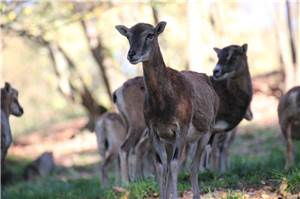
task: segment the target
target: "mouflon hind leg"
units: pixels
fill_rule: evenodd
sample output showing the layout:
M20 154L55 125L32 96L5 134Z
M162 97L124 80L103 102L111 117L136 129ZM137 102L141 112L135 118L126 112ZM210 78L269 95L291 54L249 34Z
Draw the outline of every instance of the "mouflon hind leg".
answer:
M202 138L198 141L196 150L191 166L191 180L193 195L193 199L200 199L200 190L198 182L198 175L200 164L201 159L201 155L203 152L208 142L210 137L210 133L205 133Z
M291 168L294 163L294 156L292 136L291 128L291 124L287 124L286 133L287 152L287 157L285 167L285 169L287 169Z

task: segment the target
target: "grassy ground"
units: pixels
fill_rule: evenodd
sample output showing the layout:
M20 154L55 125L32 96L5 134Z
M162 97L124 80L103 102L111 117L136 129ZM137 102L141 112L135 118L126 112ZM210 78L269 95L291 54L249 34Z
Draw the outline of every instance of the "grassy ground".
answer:
M300 143L295 142L297 154L296 166L288 171L283 171L284 163L284 144L276 129L265 129L249 130L238 135L231 149L231 167L229 171L222 175L216 173L208 172L201 173L199 179L201 186L203 198L276 198L280 197L293 198L297 198L296 194L300 193ZM1 193L3 199L60 199L98 199L127 198L133 199L148 198L158 198L158 187L154 179L150 179L136 182L124 187L124 192L117 191L113 188L102 188L99 179L96 165L65 168L59 168L55 174L47 178L40 178L30 181L22 181L20 177L3 187ZM179 177L179 183L178 187L182 198L191 198L189 175L183 172ZM11 170L14 174L20 175L25 165L27 160L18 161L13 159ZM90 172L91 175L84 175L84 172ZM112 185L114 180L112 174Z

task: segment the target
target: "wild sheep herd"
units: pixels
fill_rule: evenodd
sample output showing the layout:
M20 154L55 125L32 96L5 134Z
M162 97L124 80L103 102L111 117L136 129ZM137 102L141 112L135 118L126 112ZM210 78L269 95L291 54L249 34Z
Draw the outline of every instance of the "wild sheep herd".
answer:
M166 22L161 22L154 26L144 23L139 23L130 28L122 25L116 26L117 31L128 39L129 47L127 58L130 63L135 65L142 62L143 76L129 79L113 93L113 99L120 113L108 112L104 114L97 120L95 130L101 162L101 182L104 186L109 184L108 177L108 167L112 162L116 162L116 172L120 183L125 183L155 175L159 185L161 199L178 198L177 191L178 174L182 168L189 166L193 195L194 199L200 198L200 190L198 182L198 172L203 168L221 172L225 172L228 168L228 150L234 138L238 124L244 119L252 121L252 112L250 108L253 92L247 57L247 43L241 46L231 45L220 49L214 47L218 60L211 76L191 71L178 71L166 66L159 46L158 37L165 29ZM294 162L293 144L292 139L300 139L300 86L296 86L281 97L278 107L278 113L279 123L287 145L286 169L290 168ZM12 136L9 121L9 115L21 116L24 111L18 101L18 91L9 84L5 82L5 86L1 90L1 169L3 166L7 151L12 142Z

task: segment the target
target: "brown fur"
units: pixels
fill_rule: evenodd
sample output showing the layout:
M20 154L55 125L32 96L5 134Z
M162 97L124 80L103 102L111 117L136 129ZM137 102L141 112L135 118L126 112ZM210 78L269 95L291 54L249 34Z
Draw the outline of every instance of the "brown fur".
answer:
M223 173L229 168L229 160L228 162L229 154L229 149L235 138L235 136L237 131L237 127L229 131L215 133L211 138L210 142L209 142L212 146L211 157L209 157L210 162L205 162L207 170L208 169L209 169ZM251 110L250 107L249 107L244 118L245 119L249 121L253 120L253 115Z
M128 175L130 180L137 179L143 177L145 173L149 176L149 165L143 167L143 165L147 164L149 157L152 153L152 149L149 138L147 134L143 133L147 127L146 127L143 110L144 106L145 90L143 77L135 77L124 82L122 86L117 89L113 94L113 99L116 104L119 111L123 117L127 124L128 128L128 133L126 139L122 145L120 153L121 161L122 178L124 182ZM128 161L129 155L126 154L132 154L132 150L135 155L137 160L133 165L133 173L128 172ZM182 157L181 161L184 161L186 158ZM150 165L150 174L152 169L152 165ZM125 153L125 159L123 158Z
M146 91L144 109L144 114L146 123L149 129L149 135L156 154L156 167L158 179L160 186L160 197L164 199L168 199L172 191L172 198L177 198L177 178L179 166L178 160L181 154L187 139L198 143L197 149L192 164L191 176L194 198L200 198L200 192L198 182L198 173L200 161L200 156L210 136L210 131L214 123L218 105L218 97L209 82L208 77L202 74L188 72L184 74L172 69L166 67L164 63L157 39L157 35L161 33L164 29L165 23L161 22L155 28L148 24L138 24L129 29L123 26L116 27L120 33L128 37L131 46L128 54L128 58L131 63L135 64L142 61ZM192 81L196 78L203 81ZM173 189L170 192L169 188Z
M228 169L229 164L228 160L229 154L229 148L230 146L233 142L236 134L237 128L227 132L218 133L214 135L212 145L211 158L211 162L209 162L209 169L223 173Z
M137 77L131 79L127 81L119 88L113 93L113 97L118 109L122 116L126 124L127 130L127 135L120 149L120 155L121 173L122 181L128 182L130 178L129 173L129 161L128 159L130 154L141 138L142 134L146 127L143 111L144 103L145 89L143 79L142 77ZM130 177L133 179L141 177L141 173L137 172L139 173L135 173ZM133 165L141 172L141 163L140 161ZM139 153L139 150L136 150L136 153ZM137 156L141 156L140 154L136 154Z
M155 69L148 62L143 64L145 84L147 88L144 112L147 125L150 129L152 136L158 159L157 162L163 166L157 174L163 177L171 162L177 159L176 152L181 154L185 139L197 141L206 133L209 132L214 122L217 105L217 97L213 90L204 78L204 81L192 81L193 74L183 75L177 71L167 68L161 71ZM166 191L169 182L167 178L161 178L161 195L164 190L165 194L161 198L169 197ZM200 161L196 156L192 171L192 178L196 178L198 171ZM177 172L171 168L171 176L173 183L173 191L177 183L176 179ZM192 181L195 197L199 195L197 180ZM190 123L197 130L188 136L188 130ZM203 150L202 144L198 142L199 147L196 153L199 157ZM204 76L198 75L199 80ZM162 67L165 64L161 63ZM149 78L146 76L150 74Z
M95 130L97 141L99 153L101 157L101 162L100 166L101 174L101 181L104 186L108 186L108 167L114 160L118 160L118 156L119 150L121 145L125 139L126 133L126 129L123 121L120 115L116 113L106 112L97 120ZM116 167L117 167L116 171L119 175L119 163L116 163Z
M221 80L217 80L213 77L211 77L212 82L213 86L217 93L220 98L220 105L218 113L216 120L216 124L219 121L225 121L228 123L228 127L223 130L228 131L236 127L244 117L252 99L253 92L252 91L252 84L247 59L246 52L243 52L243 45L242 47L235 45L231 45L218 50L218 55L219 59L217 65L222 65L224 72L228 72L233 67L235 74L234 76ZM228 55L231 55L231 59L233 59L233 61L228 60Z
M4 88L1 88L1 167L3 170L3 167L6 155L9 148L13 140L9 121L9 116L12 115L19 117L24 113L23 109L19 103L18 98L18 91L12 87L9 83L5 83L5 84Z
M279 123L287 144L287 157L285 167L287 169L294 165L294 151L292 139L300 139L300 86L296 86L288 91L287 93L280 98L280 101L278 107L278 113Z
M214 76L210 77L214 88L216 91L220 99L220 105L216 120L216 125L221 121L225 125L223 129L215 129L214 134L219 133L222 135L214 135L210 141L210 144L214 143L212 154L213 158L212 159L214 169L223 172L227 169L227 160L228 148L231 144L226 141L230 140L231 130L236 127L241 122L243 118L252 119L252 113L250 109L250 104L253 96L251 78L248 65L246 51L247 53L247 44L241 45L243 46L231 45L221 49L215 48L219 59L214 72ZM232 74L229 76L226 74Z

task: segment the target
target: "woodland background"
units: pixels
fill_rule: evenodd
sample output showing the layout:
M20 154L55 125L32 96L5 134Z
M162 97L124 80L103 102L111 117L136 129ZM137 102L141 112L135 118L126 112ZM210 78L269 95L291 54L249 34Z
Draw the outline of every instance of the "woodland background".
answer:
M83 129L93 130L95 119L107 110L114 110L111 93L128 79L142 74L142 67L132 66L127 60L128 42L114 29L115 25L123 24L129 27L139 22L155 24L162 20L167 22L166 28L159 40L166 64L178 70L187 69L211 74L217 60L213 47L223 47L233 44L248 44L248 60L253 82L254 96L252 107L255 121L242 123L242 131L250 134L253 130L257 136L252 137L254 144L259 144L263 139L267 142L270 137L281 137L278 128L276 111L279 96L293 86L300 85L300 58L299 47L300 29L299 14L300 4L298 0L287 0L249 1L245 0L233 1L212 0L204 1L180 0L172 1L168 0L156 1L147 0L141 1L120 0L94 1L40 1L34 0L22 1L4 0L0 2L1 52L1 86L7 81L20 91L19 100L26 113L20 118L10 117L15 144L9 152L9 157L14 160L33 159L46 150L54 151L55 160L59 165L69 167L96 164L99 160L97 155L95 136ZM266 132L267 137L259 137L263 132L257 129L271 127L271 133ZM84 177L86 173L81 171L72 176ZM257 153L255 145L255 150L247 153ZM92 167L94 173L98 167ZM280 140L280 147L285 147Z

